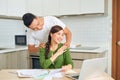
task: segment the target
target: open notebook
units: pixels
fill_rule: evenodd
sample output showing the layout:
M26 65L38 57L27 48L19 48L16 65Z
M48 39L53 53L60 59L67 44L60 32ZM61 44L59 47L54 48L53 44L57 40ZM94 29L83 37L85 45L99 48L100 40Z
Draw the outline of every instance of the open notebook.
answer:
M58 77L56 78L63 77L62 72L61 74L61 69L52 69L54 70L50 69L52 70L42 69L25 69L23 70L17 70L18 76L19 77L31 77L35 79L41 79L46 78L43 80L51 80L53 76L54 77Z
M80 73L78 74L67 74L66 76L75 80L84 80L88 77L93 77L97 76L101 74L105 71L106 68L107 58L97 58L93 59L90 59L84 60L82 66L80 70Z

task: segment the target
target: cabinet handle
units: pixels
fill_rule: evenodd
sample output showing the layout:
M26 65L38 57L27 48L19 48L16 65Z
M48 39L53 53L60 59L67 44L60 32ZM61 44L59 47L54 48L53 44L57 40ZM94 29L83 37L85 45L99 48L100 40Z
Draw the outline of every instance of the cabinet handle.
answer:
M120 41L119 42L118 40L117 45L120 46Z
M84 61L84 59L71 59L73 60L77 60Z
M33 58L39 59L38 58L40 57L28 57L32 59Z

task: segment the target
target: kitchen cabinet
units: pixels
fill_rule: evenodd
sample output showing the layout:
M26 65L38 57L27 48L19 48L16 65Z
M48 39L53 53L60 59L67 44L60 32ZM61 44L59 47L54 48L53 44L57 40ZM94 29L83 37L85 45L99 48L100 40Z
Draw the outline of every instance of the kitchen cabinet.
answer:
M6 69L6 55L4 54L0 54L0 69Z
M104 0L60 0L60 15L71 15L86 14L100 13L104 13L104 7L105 3L104 5Z
M9 69L17 69L18 59L17 60L18 56L17 58L18 53L17 55L16 51L12 52L10 52L5 54L6 56L6 68Z
M54 15L54 16L67 15L76 15L85 14L100 13L104 13L104 8L105 4L104 2L106 1L102 0L35 0L37 1L31 0L32 1L28 0L0 0L0 15L10 16L21 17L22 17L24 13L29 12L39 16Z
M13 16L22 17L23 15L26 11L26 0L7 0L8 2L7 8L8 12L7 11L7 16Z
M11 16L18 17L22 17L22 16L26 11L26 1L24 0L0 0L0 15L5 16Z
M43 0L43 15L59 15L60 14L59 5L59 0Z
M14 51L5 53L1 53L0 56L0 69L28 69L29 67L29 59L27 50L21 50L17 51Z
M66 15L75 14L73 15L78 14L80 14L79 9L80 11L80 3L81 5L80 0L60 0L60 15Z
M18 64L17 63L18 67L16 68L23 69L28 69L29 67L29 60L28 51L26 50L22 50L17 52L18 62L17 60Z
M104 13L104 10L105 6L104 8L105 4L105 0L80 0L80 13L83 14L87 14L91 13L89 14L94 13Z
M103 53L93 53L89 52L91 53L87 52L71 52L71 56L74 64L74 68L81 68L82 64L82 62L86 59L90 59L95 58L104 57L105 56L105 52Z
M35 0L37 1L31 0L26 0L26 6L27 12L32 13L36 15L41 16L43 15L43 3L42 5L43 0Z
M85 14L100 13L104 13L104 4L105 6L104 2L106 1L102 0L88 0L90 1L86 0L41 0L31 1L27 0L27 12L30 12L35 14L39 16L54 15L54 16L67 15L76 15Z
M0 15L6 15L7 13L7 0L0 0Z

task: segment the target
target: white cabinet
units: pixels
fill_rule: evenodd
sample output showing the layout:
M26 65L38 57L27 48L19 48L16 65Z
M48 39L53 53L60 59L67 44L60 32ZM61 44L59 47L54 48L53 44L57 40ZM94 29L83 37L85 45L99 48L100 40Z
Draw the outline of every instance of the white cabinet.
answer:
M7 0L0 0L0 15L6 15L7 13Z
M60 14L59 5L59 0L43 0L43 15L59 15Z
M102 0L60 0L60 14L63 15L72 15L85 14L100 13L104 13L104 4L105 6L104 2L106 1Z
M80 14L79 11L81 2L80 4L80 0L60 0L60 14L63 15L76 14Z
M26 1L24 0L7 0L8 2L7 8L8 6L7 10L8 9L7 15L10 16L15 16L22 17L23 15L26 11Z
M106 1L102 0L39 0L33 1L27 0L27 11L35 14L39 16L53 15L57 16L62 15L77 15L84 14L99 13L104 13L104 2Z
M105 6L104 2L106 1L102 0L34 0L36 1L32 0L0 0L0 15L14 16L21 17L22 17L24 13L28 12L38 15L38 16L53 15L57 16L58 15L77 15L82 14L97 13L104 13L104 4Z
M95 13L104 13L105 0L80 0L80 13L82 14Z
M32 13L36 15L41 16L43 15L43 10L42 1L44 0L34 0L36 1L32 0L26 0L26 6L27 12Z

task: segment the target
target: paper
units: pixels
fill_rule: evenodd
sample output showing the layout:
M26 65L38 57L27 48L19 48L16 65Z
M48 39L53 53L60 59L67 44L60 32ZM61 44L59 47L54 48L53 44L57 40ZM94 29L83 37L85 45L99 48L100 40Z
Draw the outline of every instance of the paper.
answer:
M67 74L77 74L77 72L71 69L66 72L64 73Z
M59 78L63 77L63 73L60 71L63 69L52 69L54 70L49 70L49 74L42 80L52 80L53 76L55 78Z
M31 69L33 70L18 70L17 72L19 77L31 77L40 76L42 78L46 75L48 75L48 70L35 69Z
M33 77L35 79L39 79L48 80L52 80L53 77L58 78L64 77L63 76L63 72L62 74L61 69L52 69L54 70L50 69L52 70L38 69L32 69L30 70L18 70L17 72L19 77Z

